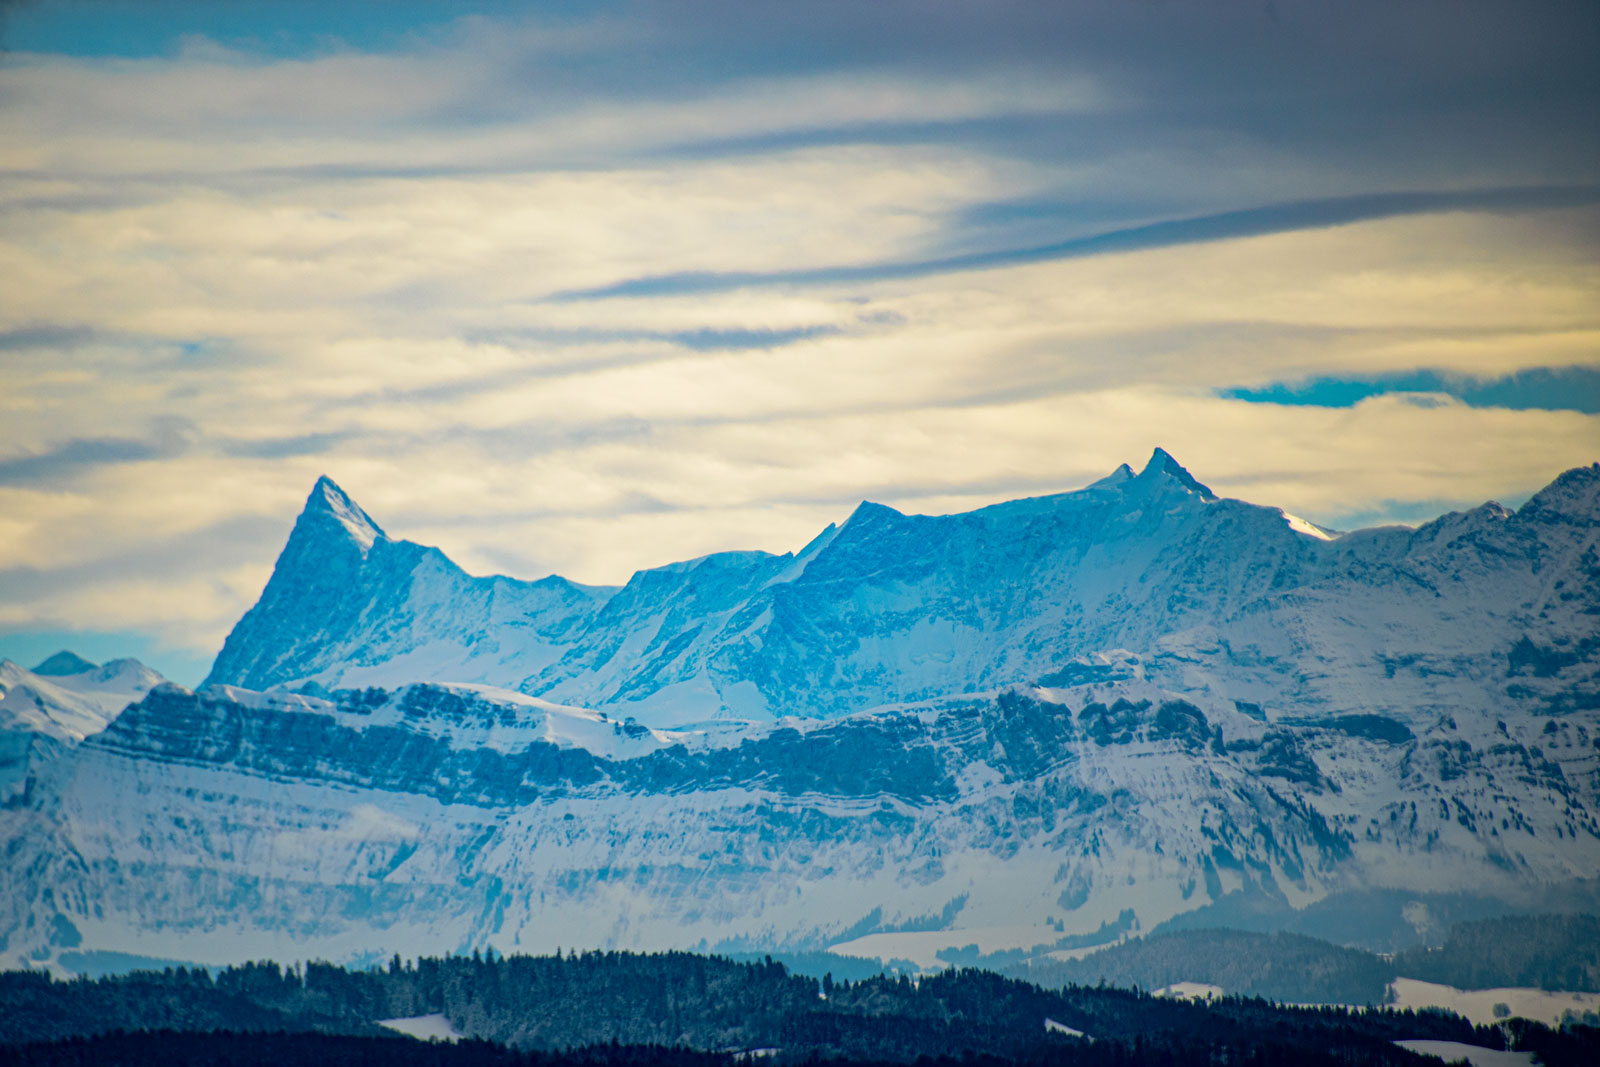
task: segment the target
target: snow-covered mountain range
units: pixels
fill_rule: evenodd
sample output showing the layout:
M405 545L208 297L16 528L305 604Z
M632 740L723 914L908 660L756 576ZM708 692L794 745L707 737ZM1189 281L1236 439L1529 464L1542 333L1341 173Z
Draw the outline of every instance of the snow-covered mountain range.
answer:
M267 955L358 960L490 944L503 951L579 946L816 949L932 961L961 947L1048 953L1195 915L1294 915L1379 897L1418 932L1463 900L1528 904L1555 890L1600 899L1600 466L1568 471L1514 513L1492 504L1422 526L1336 534L1274 509L1218 498L1159 450L1140 474L1125 467L1087 489L945 517L908 516L868 503L795 554L728 553L637 574L621 589L467 576L438 551L391 538L328 479L318 482L259 603L238 623L200 691L159 684L103 728L58 740L0 812L0 842L12 864L0 901L0 958L69 967L91 950L214 962Z
M1571 470L1514 514L1493 503L1413 529L1393 527L1336 535L1276 509L1218 498L1159 450L1139 475L1124 467L1087 489L945 516L909 516L866 502L795 554L725 553L637 573L621 588L581 586L554 576L532 583L468 576L437 550L390 538L328 479L318 482L260 601L231 633L207 681L257 689L313 683L328 690L434 681L484 683L665 726L712 718L824 717L1044 679L1112 677L1131 656L1156 685L1257 707L1270 719L1374 712L1420 721L1464 705L1539 714L1600 689L1600 562L1593 531L1600 504L1600 467Z

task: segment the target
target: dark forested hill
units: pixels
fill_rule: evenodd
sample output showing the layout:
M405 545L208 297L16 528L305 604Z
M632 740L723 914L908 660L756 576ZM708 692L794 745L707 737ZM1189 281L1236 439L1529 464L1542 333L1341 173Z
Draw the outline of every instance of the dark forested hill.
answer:
M0 1065L103 1063L378 1063L386 1066L566 1063L556 1052L587 1049L588 1064L679 1062L688 1067L706 1062L669 1049L728 1054L761 1051L787 1062L909 1063L924 1058L979 1056L996 1065L1054 1062L1097 1064L1414 1064L1420 1061L1391 1042L1426 1037L1503 1048L1508 1033L1527 1046L1543 1041L1555 1057L1600 1054L1593 1031L1554 1032L1531 1023L1514 1031L1477 1027L1449 1014L1283 1007L1260 999L1227 998L1207 1005L1157 998L1132 990L1070 986L1054 991L984 971L958 970L920 979L880 976L852 983L796 976L774 962L743 963L692 954L592 953L549 957L421 959L365 972L315 964L290 970L258 963L216 973L178 969L94 980L55 981L38 974L0 973ZM442 1013L457 1030L480 1042L420 1059L415 1046L382 1036L376 1019ZM218 1031L254 1033L240 1057L229 1054ZM167 1058L153 1057L140 1031L166 1030ZM506 1050L548 1054L521 1060ZM277 1058L263 1058L269 1046L283 1049Z
M1013 976L1047 986L1108 984L1154 990L1184 981L1216 985L1227 993L1301 1004L1384 1004L1393 978L1408 977L1466 989L1532 987L1546 990L1600 992L1600 916L1551 914L1506 917L1452 925L1442 946L1410 949L1392 958L1298 934L1215 929L1169 931L1121 942L1073 960L1044 957L996 968Z
M1121 943L1076 960L1042 960L1016 972L1019 976L1046 985L1105 983L1152 990L1184 981L1217 985L1229 993L1263 997L1291 1003L1382 1004L1387 998L1387 986L1396 974L1392 965L1370 952L1334 945L1316 938L1284 933L1265 934L1231 930L1198 930L1163 933Z
M1467 988L1534 987L1550 990L1600 992L1600 917L1589 915L1541 915L1499 918L1453 925L1442 947L1406 950L1395 958L1396 972L1405 976Z

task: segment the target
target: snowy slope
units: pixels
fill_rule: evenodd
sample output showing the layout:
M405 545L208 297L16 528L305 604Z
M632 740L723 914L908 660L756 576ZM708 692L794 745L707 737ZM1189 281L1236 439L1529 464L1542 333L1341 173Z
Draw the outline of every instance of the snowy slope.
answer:
M1508 1010L1510 1017L1536 1020L1557 1028L1569 1017L1580 1020L1586 1015L1600 1014L1600 995L1580 992L1554 992L1533 988L1498 988L1467 990L1400 977L1391 986L1395 1009L1419 1011L1435 1008L1451 1011L1481 1026L1495 1026L1505 1017L1494 1014L1497 1007Z
M1576 712L1548 734L1542 720L1507 723L1464 714L1412 735L1399 724L1265 724L1219 701L1193 705L1136 679L1066 688L1020 690L823 720L720 724L671 733L486 687L424 685L324 699L281 692L161 687L80 746L44 767L26 805L0 812L0 838L18 873L0 894L0 934L12 963L93 949L210 962L269 956L365 960L491 945L504 952L565 946L815 948L876 938L884 955L934 956L941 945L1049 950L1095 930L1143 929L1225 897L1277 901L1295 908L1353 888L1465 893L1504 898L1600 872L1597 716Z
M132 658L119 659L100 666L73 657L75 670L68 673L40 670L30 671L9 660L0 659L0 731L29 731L63 741L75 742L100 731L127 705L137 701L163 680L159 674ZM66 653L52 657L39 667L43 668L60 659Z
M102 729L58 711L13 734L57 746L0 805L0 962L58 964L68 953L98 950L210 962L277 956L367 960L491 945L502 951L578 946L815 949L832 945L932 961L952 949L1066 951L1215 904L1259 913L1393 892L1424 921L1429 893L1520 904L1555 886L1596 886L1600 862L1600 466L1569 471L1514 513L1492 504L1421 526L1334 534L1273 509L1218 498L1161 452L1138 474L1125 467L1087 489L937 518L866 505L792 556L729 552L637 574L620 590L468 576L435 550L392 539L329 481L319 481L261 599L231 633L205 688L158 685ZM9 694L67 690L35 672Z
M138 701L163 678L134 659L121 659L99 666L63 650L30 671L9 660L0 658L0 802L10 800L24 791L33 765L101 731L126 705Z
M501 577L470 577L436 549L391 539L331 481L323 477L314 488L259 602L244 616L227 639L207 681L262 689L282 682L316 680L347 687L399 684L414 680L501 682L552 662L612 590L578 585L554 576L531 584Z
M868 503L796 554L728 553L638 573L621 589L580 587L554 577L535 583L467 576L435 550L391 540L329 481L319 482L262 598L231 635L208 680L259 688L314 684L331 689L425 681L486 683L665 726L717 718L823 717L1045 679L1064 668L1132 654L1152 680L1170 689L1258 706L1272 719L1377 712L1420 725L1456 706L1542 714L1600 701L1600 551L1596 545L1600 466L1569 471L1514 514L1492 503L1415 529L1385 528L1338 535L1275 509L1218 498L1160 450L1137 476L1126 467L1085 489L947 516L909 516Z

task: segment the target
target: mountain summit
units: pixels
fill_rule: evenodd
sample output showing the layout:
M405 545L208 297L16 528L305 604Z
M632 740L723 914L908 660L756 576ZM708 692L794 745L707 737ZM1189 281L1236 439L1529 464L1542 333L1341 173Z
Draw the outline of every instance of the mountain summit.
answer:
M1600 467L1570 471L1514 513L1491 503L1420 526L1333 534L1277 510L1214 496L1162 451L1137 474L1126 467L1082 490L931 517L866 503L794 554L726 552L637 573L620 589L467 575L436 550L389 537L332 483L318 482L260 601L231 633L212 678L247 688L150 687L138 703L75 733L34 713L54 683L0 662L0 686L22 731L0 729L0 846L14 875L0 887L0 964L65 966L71 955L105 949L216 963L240 954L373 959L404 943L417 952L699 946L718 951L816 951L941 963L962 959L963 946L1049 955L1160 925L1323 924L1341 940L1391 949L1436 921L1565 899L1592 909L1600 857L1600 642Z
M538 668L553 658L546 630L564 632L608 593L554 577L533 583L469 576L435 548L394 540L332 480L324 476L314 486L259 600L231 631L205 682L261 689L281 684L329 681L338 684L368 684L357 676L399 661L403 672L422 677L456 677L482 672L481 668L463 669L464 662L482 654L500 675ZM480 638L491 631L499 636L488 643Z
M1170 478L1182 486L1209 500L1217 499L1211 489L1198 481L1173 457L1163 449L1156 447L1143 470L1137 477L1143 481L1152 481L1160 477Z
M369 561L373 548L391 544L378 526L330 479L324 476L317 480L275 565L274 572L258 603L237 623L214 664L209 681L222 680L248 685L301 670L308 665L303 646L332 627L353 627L380 590L373 586Z
M364 550L369 549L375 541L387 538L381 528L330 478L324 475L316 482L297 523L297 533L302 523L311 531L340 531Z
M68 650L61 650L48 657L32 669L33 674L41 676L64 676L80 674L84 672L94 670L98 665Z
M258 689L280 686L331 689L425 682L479 682L590 708L611 708L657 727L721 718L830 717L879 706L989 690L1059 674L1066 663L1130 662L1152 684L1235 700L1293 717L1371 710L1413 718L1464 701L1500 707L1554 707L1571 685L1599 675L1600 652L1578 640L1594 583L1583 570L1594 539L1594 471L1569 471L1517 513L1482 507L1417 529L1390 528L1337 535L1276 509L1218 497L1162 449L1136 475L1126 466L1083 490L998 504L965 514L922 517L867 502L796 555L733 551L636 573L623 588L581 586L555 576L536 582L468 576L436 549L394 540L328 479L318 481L260 601L234 628L207 681ZM1564 576L1565 598L1543 607L1534 593Z

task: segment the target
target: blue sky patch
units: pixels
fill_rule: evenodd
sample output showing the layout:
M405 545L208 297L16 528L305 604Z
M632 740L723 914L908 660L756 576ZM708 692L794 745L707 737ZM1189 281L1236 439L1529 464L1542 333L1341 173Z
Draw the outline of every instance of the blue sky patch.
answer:
M99 665L116 658L134 657L169 679L187 687L196 687L210 670L211 657L198 655L192 651L164 646L147 634L130 631L80 630L51 629L26 632L0 633L0 658L10 659L29 670L58 651L68 650Z
M1367 378L1318 377L1298 382L1280 382L1260 387L1221 390L1221 396L1257 403L1343 408L1351 407L1368 398L1386 394L1444 394L1474 407L1494 407L1518 410L1568 410L1591 414L1600 413L1600 365L1553 368L1535 368L1496 378L1480 379L1427 370Z
M7 50L86 56L147 57L171 54L187 38L197 36L264 56L295 57L323 53L342 46L368 50L394 45L410 34L455 20L468 12L441 0L348 0L338 3L286 0L268 4L238 0L209 0L203 4L179 0L100 0L94 3L65 3L47 2L3 5L3 45ZM474 14L505 14L520 8L513 0L479 0L472 8Z

